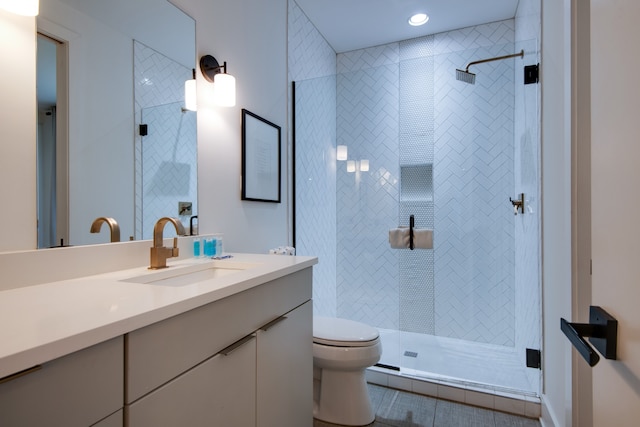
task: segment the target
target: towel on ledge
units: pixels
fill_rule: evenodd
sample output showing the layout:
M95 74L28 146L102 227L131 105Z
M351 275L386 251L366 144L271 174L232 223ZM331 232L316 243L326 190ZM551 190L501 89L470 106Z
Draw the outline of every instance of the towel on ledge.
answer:
M418 229L414 228L413 233L413 237L414 249L433 249L433 230L427 229Z
M389 242L392 249L410 249L410 227L400 227L398 228L389 230ZM414 249L433 249L433 230L429 229L421 229L413 228L413 241Z
M409 227L400 227L393 229L389 230L389 241L391 248L396 249L408 249L410 242L410 231Z

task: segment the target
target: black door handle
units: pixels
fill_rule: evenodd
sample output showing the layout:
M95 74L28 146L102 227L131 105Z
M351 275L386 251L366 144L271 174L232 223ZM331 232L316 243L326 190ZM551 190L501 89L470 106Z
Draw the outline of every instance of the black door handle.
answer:
M605 358L615 360L617 357L617 320L599 306L590 306L590 319L588 324L574 323L567 322L564 318L561 318L561 329L581 355L592 367L596 365L600 359L589 343L590 342ZM589 342L584 338L589 336Z

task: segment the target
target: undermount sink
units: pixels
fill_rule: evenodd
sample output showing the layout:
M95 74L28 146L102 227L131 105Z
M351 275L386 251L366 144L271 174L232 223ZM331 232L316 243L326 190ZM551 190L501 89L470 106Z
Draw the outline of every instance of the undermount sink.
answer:
M165 269L147 273L121 280L123 282L175 287L185 286L205 281L222 277L240 272L256 266L256 264L236 263L219 263L213 262L176 267L169 267Z

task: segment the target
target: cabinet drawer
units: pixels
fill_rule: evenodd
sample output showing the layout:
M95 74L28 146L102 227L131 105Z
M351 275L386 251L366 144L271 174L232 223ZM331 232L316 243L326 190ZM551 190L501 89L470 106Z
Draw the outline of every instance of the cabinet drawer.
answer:
M125 402L131 403L220 351L224 348L256 330L261 326L303 303L311 298L311 282L312 268L305 269L168 319L130 333L126 337L126 364L127 372Z
M256 364L256 338L252 334L227 354L219 353L130 405L126 406L125 414L127 427L164 427L187 426L191 427L230 426L247 427L255 425L255 386Z
M124 410L120 409L119 411L106 418L95 424L91 427L123 427L124 423Z
M38 370L20 377L3 382L0 386L0 425L13 427L54 425L67 427L78 426L86 427L95 423L114 413L123 406L124 373L123 364L124 349L122 336L46 363Z

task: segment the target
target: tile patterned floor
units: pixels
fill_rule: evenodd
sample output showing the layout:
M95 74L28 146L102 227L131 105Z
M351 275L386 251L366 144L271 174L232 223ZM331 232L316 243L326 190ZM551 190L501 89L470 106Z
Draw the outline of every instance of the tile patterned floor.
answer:
M509 427L540 427L540 421L517 416L433 398L411 393L369 384L370 397L377 417L370 427ZM335 425L314 420L314 427L335 427Z

